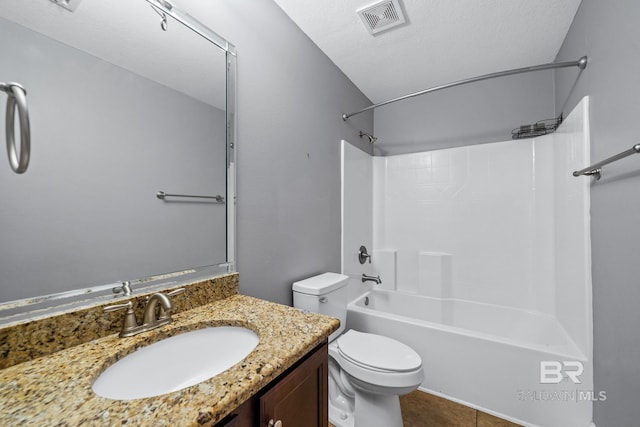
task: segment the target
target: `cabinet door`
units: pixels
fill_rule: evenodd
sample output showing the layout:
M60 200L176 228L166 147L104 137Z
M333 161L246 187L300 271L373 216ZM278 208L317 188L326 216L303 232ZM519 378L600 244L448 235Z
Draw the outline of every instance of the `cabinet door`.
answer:
M307 359L280 381L260 398L260 427L328 427L328 347L326 342Z
M256 410L254 410L255 402L254 398L251 398L232 413L219 422L213 427L255 427L257 423L256 418Z

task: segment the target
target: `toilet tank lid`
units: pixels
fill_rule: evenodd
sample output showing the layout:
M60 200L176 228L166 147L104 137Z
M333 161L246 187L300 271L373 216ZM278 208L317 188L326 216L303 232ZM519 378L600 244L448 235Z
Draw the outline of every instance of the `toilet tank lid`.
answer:
M322 295L344 286L345 286L348 280L348 276L340 274L328 272L299 281L293 283L293 291L296 292L312 295Z

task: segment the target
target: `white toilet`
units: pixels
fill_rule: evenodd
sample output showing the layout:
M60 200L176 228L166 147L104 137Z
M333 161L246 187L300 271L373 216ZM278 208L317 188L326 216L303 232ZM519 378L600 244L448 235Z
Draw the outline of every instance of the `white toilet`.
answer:
M296 308L335 317L340 320L340 328L329 337L329 420L337 427L403 427L400 408L399 396L417 389L423 379L422 359L412 348L388 337L351 330L345 332L348 298L347 288L348 276L334 273L326 273L293 283L293 301Z

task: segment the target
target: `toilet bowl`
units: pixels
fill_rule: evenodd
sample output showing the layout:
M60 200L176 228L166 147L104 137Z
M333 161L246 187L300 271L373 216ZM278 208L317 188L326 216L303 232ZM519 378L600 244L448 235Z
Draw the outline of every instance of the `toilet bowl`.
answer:
M421 358L411 347L388 337L351 330L345 331L348 298L346 285L349 277L331 272L293 283L294 306L303 310L337 317L340 321L340 328L329 336L329 421L337 427L403 427L399 401L399 396L417 389L423 379L423 371Z

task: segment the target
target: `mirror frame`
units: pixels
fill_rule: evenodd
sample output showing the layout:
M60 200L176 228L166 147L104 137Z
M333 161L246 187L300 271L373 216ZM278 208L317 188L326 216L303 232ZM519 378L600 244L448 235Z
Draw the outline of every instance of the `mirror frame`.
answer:
M236 177L237 173L236 152L236 136L237 132L236 103L237 52L234 45L188 14L179 10L167 0L144 0L155 9L169 16L219 48L225 53L226 69L226 107L225 111L227 164L226 183L226 262L143 278L130 281L133 292L129 295L116 294L115 289L122 283L111 283L103 285L0 303L0 327L6 327L34 320L131 298L144 293L153 292L197 282L237 272L236 249Z

